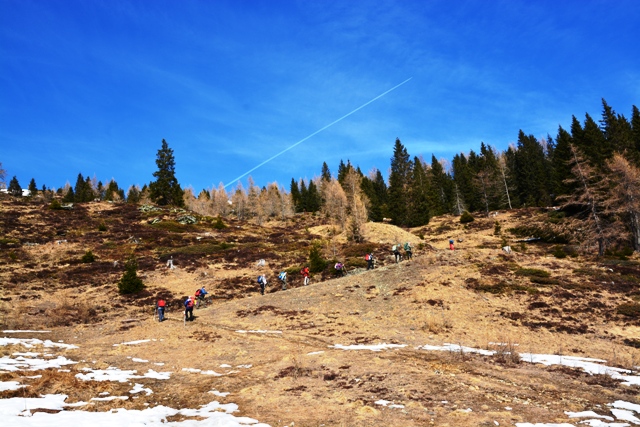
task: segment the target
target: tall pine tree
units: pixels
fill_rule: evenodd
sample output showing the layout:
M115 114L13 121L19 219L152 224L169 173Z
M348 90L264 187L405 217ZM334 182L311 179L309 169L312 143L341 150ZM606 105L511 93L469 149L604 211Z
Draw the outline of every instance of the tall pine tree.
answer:
M169 148L167 143L163 138L161 148L157 153L156 163L158 170L152 174L157 179L149 184L151 200L159 205L169 205L184 206L183 196L183 192L175 175L175 162L173 150Z
M411 177L412 167L409 154L399 138L395 139L393 156L391 159L391 171L389 176L388 199L388 210L393 223L397 225L407 225L408 221L408 184Z

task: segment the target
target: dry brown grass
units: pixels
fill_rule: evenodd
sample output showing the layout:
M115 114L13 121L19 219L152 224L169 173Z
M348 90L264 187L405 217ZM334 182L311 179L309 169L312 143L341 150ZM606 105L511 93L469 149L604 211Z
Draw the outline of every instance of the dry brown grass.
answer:
M350 426L395 425L411 426L434 425L479 426L494 422L508 426L517 420L531 422L567 422L563 410L586 410L593 401L604 405L617 398L638 399L638 391L598 379L598 391L570 370L554 370L519 362L518 353L554 353L602 358L622 367L638 366L640 350L623 344L623 339L637 339L640 325L615 316L615 308L630 297L616 289L541 285L534 294L516 289L502 295L477 292L472 284L490 285L502 280L517 284L529 279L514 275L518 268L540 269L566 281L578 267L602 271L595 261L582 258L553 259L543 246L529 245L527 252L504 255L498 247L508 228L528 218L502 213L496 218L479 218L467 229L453 217L436 218L426 227L414 230L415 235L387 224L370 224L368 240L382 252L391 242L410 240L416 249L420 232L431 247L415 253L414 261L381 265L375 270L298 288L295 277L286 292L274 291L259 297L254 281L258 271L271 275L282 266L294 265L316 237L303 229L322 235L329 232L314 228L309 216L278 225L268 224L264 229L244 224L202 238L244 242L251 248L250 256L235 259L232 255L176 260L177 269L168 271L149 249L138 249L149 267L142 271L149 293L147 297L126 299L117 295L114 283L73 285L51 281L46 288L35 280L8 291L11 301L2 301L0 321L6 329L51 329L50 338L80 345L80 349L64 352L69 358L98 362L75 365L70 373L50 371L39 380L30 380L28 389L10 393L64 392L78 400L87 400L106 390L113 395L127 395L131 385L115 383L78 383L73 374L86 366L105 368L109 366L145 371L150 368L173 372L171 381L141 380L155 394L126 402L100 403L95 409L163 404L175 407L196 407L213 399L207 392L212 389L233 393L219 401L239 403L240 413L274 425L341 425ZM195 311L196 322L183 324L179 298L193 293L203 282L214 295L233 294L237 299L214 299L212 306ZM48 245L27 249L30 259L42 258L42 268L56 268L68 258L89 249L80 239L68 247ZM441 345L446 342L497 351L495 358L458 352L426 352L415 348L425 344ZM168 308L167 321L159 325L151 315L155 294L167 293L179 304ZM404 348L379 352L338 350L330 347L335 344L375 344L384 342L408 345ZM221 371L220 364L230 364L237 373L218 377L182 372L183 367ZM129 236L106 236L111 242L100 256L115 256ZM193 244L197 234L181 233L180 240L167 237L163 244ZM384 408L373 403L380 398L403 404L405 408ZM338 237L328 236L325 251L341 250ZM239 329L279 331L283 334L239 334ZM157 339L137 346L112 345L140 339ZM0 281L13 273L6 264L0 264ZM493 236L495 219L501 222L503 236ZM90 215L107 215L97 204L89 209ZM18 298L19 292L35 292L39 299ZM259 257L268 260L263 270L254 266ZM456 239L456 251L448 251L447 239ZM148 364L133 363L133 356L150 360ZM12 310L35 313L17 317ZM574 279L581 284L595 275ZM284 247L292 248L292 254L280 254ZM284 243L289 232L296 242ZM164 362L162 369L149 364ZM252 368L235 368L250 363Z

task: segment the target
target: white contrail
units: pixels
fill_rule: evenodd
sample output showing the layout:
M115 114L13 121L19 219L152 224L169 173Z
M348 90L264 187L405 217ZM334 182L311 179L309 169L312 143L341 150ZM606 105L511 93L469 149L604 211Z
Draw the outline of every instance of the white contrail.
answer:
M225 185L225 188L231 185L267 163L312 137L328 128L353 114L368 105L392 91L409 81L413 78L411 77L377 96L343 116L305 137L292 145L269 158Z

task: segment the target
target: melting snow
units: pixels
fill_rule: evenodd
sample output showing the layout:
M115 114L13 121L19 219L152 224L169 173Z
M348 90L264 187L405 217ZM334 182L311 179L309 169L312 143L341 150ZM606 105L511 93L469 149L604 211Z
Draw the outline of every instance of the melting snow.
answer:
M12 338L2 337L0 340L0 346L13 345L21 345L27 348L31 348L36 346L41 345L47 348L57 348L74 349L79 347L77 346L68 344L60 343L55 343L50 340L43 340L31 338L30 339L18 338Z
M109 367L105 370L95 370L88 368L82 369L89 372L85 374L80 373L75 375L76 377L85 381L109 381L126 382L132 379L149 378L165 380L169 380L171 372L159 372L149 369L145 375L136 375L137 371L135 370L123 370L113 367Z

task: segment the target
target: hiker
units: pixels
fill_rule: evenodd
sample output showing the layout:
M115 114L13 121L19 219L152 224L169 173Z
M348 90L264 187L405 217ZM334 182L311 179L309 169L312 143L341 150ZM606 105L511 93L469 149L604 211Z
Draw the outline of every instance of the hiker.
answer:
M201 289L196 290L195 294L196 304L196 308L199 308L199 306L201 302L205 303L205 298L208 293L205 288L204 284Z
M454 248L454 240L452 239L450 240L449 241L449 246L450 250L452 250L453 252Z
M406 257L408 260L412 259L412 247L409 241L404 244L404 248L406 255Z
M367 270L374 269L374 258L373 253L368 253L365 255L365 259L367 262Z
M395 262L398 263L401 259L402 261L402 256L400 252L400 244L396 244L392 246L392 251L395 257Z
M261 294L262 295L264 295L266 286L267 284L267 280L265 276L263 275L259 275L257 281L260 286Z
M165 313L166 303L161 297L157 302L156 307L159 321L161 322L163 321L165 317Z
M193 321L194 319L193 311L194 305L194 301L192 297L188 296L184 303L185 309L185 320L188 321Z
M336 275L343 277L344 275L344 264L338 262L334 265L334 269L336 270Z
M306 286L309 284L309 280L310 272L308 267L306 265L300 272L303 277L303 285Z
M287 275L286 271L283 271L279 273L278 278L281 281L282 285L282 290L286 290L287 289L286 285Z

